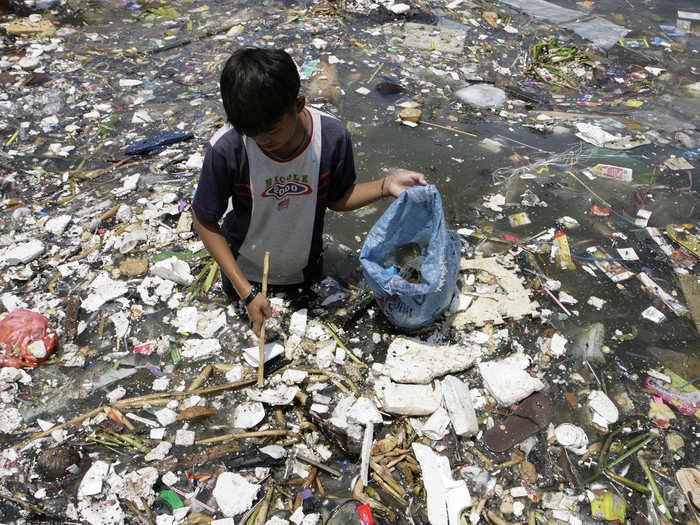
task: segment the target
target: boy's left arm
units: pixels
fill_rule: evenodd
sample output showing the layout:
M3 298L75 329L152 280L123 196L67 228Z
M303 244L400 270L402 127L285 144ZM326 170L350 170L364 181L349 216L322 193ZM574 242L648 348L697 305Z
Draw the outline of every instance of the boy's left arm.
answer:
M412 187L426 185L427 181L424 174L408 170L404 170L388 175L382 179L361 183L351 185L344 195L339 199L329 204L330 209L336 211L352 211L360 208L386 196L398 197L406 190Z

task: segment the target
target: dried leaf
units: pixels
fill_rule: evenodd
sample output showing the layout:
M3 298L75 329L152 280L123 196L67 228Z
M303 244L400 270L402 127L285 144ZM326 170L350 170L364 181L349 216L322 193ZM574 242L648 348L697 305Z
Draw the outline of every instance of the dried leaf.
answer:
M207 407L201 406L194 406L179 412L177 419L179 421L190 421L211 415L216 412L212 409Z
M379 456L391 451L396 447L398 443L398 439L394 436L389 436L375 443L372 448L371 451L372 456Z

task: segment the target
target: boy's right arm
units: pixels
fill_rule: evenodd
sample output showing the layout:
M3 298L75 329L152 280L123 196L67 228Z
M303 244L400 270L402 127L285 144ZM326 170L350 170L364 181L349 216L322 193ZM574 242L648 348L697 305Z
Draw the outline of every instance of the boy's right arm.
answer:
M202 220L194 212L194 225L202 241L209 252L219 265L220 269L227 275L240 298L247 298L253 288L240 269L230 249L218 222ZM262 294L258 294L246 307L249 317L253 324L253 330L257 336L260 336L261 327L265 317L270 317L272 313L269 302Z

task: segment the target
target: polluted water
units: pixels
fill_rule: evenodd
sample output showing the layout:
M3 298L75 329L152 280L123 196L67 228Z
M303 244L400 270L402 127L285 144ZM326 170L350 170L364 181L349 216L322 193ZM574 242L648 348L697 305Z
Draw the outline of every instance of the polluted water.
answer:
M393 523L445 525L477 524L700 523L700 334L700 222L697 167L700 162L700 7L693 0L501 0L329 0L252 2L57 0L11 0L0 5L0 464L0 524L176 525ZM297 63L305 103L342 120L351 137L358 182L389 177L396 166L423 173L441 197L440 221L457 239L459 268L449 275L414 225L401 231L401 244L382 263L420 291L427 276L449 294L424 326L398 329L386 314L392 308L410 322L412 305L434 304L430 295L378 297L368 285L359 252L393 199L379 199L358 210L325 214L323 278L302 291L269 289L274 315L266 321L263 357L243 306L225 299L218 266L194 231L192 204L207 144L225 122L218 75L232 51L247 46L286 49Z

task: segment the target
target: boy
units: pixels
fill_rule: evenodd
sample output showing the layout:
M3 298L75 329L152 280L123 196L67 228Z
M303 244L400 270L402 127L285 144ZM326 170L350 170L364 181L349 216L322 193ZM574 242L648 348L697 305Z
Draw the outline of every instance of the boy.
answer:
M225 64L220 81L221 94L228 122L210 140L193 204L195 227L205 246L220 266L224 290L232 300L239 296L244 302L255 333L259 336L263 318L271 315L270 304L250 282L261 282L264 252L271 251L269 284L284 285L313 282L321 277L322 232L325 210L344 211L355 210L387 195L398 196L409 187L427 184L424 175L416 172L404 171L374 181L356 184L351 142L348 132L339 120L306 107L304 96L299 96L300 78L294 62L284 50L245 48L234 53ZM221 228L218 222L227 210L230 198L233 209L225 216Z

